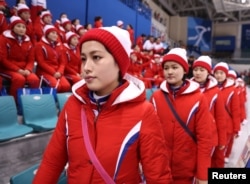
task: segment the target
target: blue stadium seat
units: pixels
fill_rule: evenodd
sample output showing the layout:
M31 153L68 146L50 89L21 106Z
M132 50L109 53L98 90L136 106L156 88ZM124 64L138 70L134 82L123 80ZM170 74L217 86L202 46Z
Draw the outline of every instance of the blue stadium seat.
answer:
M66 92L64 93L57 93L57 99L59 110L60 111L61 111L68 98L72 95L72 92Z
M31 167L15 175L10 178L10 184L32 184L33 179L37 169L39 165L40 164L36 164Z
M21 103L23 112L23 116L24 124L31 126L34 130L38 132L51 130L55 128L57 121L58 118L56 104L53 95L49 94L35 94L31 95L21 95Z
M10 184L32 184L32 182L36 173L37 170L39 166L39 164L36 164L31 167L19 173L18 173L10 178ZM67 184L67 180L66 173L67 172L63 171L58 180L58 183L56 184Z
M6 141L11 139L24 136L34 131L33 130L31 127L29 127L18 123L17 118L17 110L15 102L13 96L0 96L0 142L2 141Z

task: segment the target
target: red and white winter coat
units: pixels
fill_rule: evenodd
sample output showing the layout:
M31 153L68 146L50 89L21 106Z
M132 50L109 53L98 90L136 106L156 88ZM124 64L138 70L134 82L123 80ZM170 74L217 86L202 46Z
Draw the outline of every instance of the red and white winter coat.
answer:
M228 134L236 134L239 132L240 128L240 102L238 94L237 89L234 84L234 81L230 79L226 79L222 85L221 89L220 87L222 94L224 107L226 110L226 120L227 124L226 125Z
M76 49L71 49L68 44L64 43L63 45L64 49L64 51L63 53L66 61L65 70L65 75L76 75L81 73L81 65L82 63L80 53L79 47L74 48Z
M226 112L221 92L219 88L218 87L218 83L216 79L213 76L209 75L208 80L205 87L202 91L208 101L209 109L212 115L212 138L213 144L214 146L221 145L226 145L227 141L227 137L226 120Z
M145 88L143 83L139 80L127 74L124 83L113 91L106 103L101 106L101 110L97 111L96 104L90 101L89 96L89 91L83 79L73 86L73 94L66 103L60 115L56 128L45 152L40 168L37 173L33 184L55 184L67 161L69 165L68 170L68 184L105 183L91 162L84 143L81 122L81 109L85 110L88 125L88 129L91 143L95 153L100 162L106 171L114 180L118 184L138 184L140 181L140 176L138 170L138 163L141 161L147 184L168 184L172 182L169 166L169 160L161 125L153 106L145 100Z
M170 164L174 182L182 184L189 183L192 178L195 177L201 180L207 180L208 173L208 169L210 166L211 156L210 156L212 147L211 140L211 116L209 112L208 104L205 96L200 91L198 83L189 80L185 80L185 85L181 87L179 91L173 94L168 83L164 80L162 83L159 90L155 91L152 96L151 101L154 105L161 122L162 122L165 134L168 151L170 155ZM186 125L196 138L196 143L182 127L173 114L165 98L164 93L168 96L179 117L186 123Z
M53 46L49 43L45 37L42 37L41 41L36 44L35 49L35 57L38 64L36 72L38 76L42 76L44 74L48 74L53 76L56 72L60 72L63 76L66 63L65 57L63 55L63 48L61 43L57 43Z
M19 42L18 40L12 32L11 30L7 30L3 32L3 33L0 37L0 45L1 63L1 67L0 67L2 72L7 71L5 70L16 72L20 69L24 70L28 70L32 72L34 64L34 49L29 37L27 35L23 36L21 41Z

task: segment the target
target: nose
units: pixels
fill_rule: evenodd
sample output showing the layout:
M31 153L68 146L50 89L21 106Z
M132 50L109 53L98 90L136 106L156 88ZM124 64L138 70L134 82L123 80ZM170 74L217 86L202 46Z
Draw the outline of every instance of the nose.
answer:
M91 71L92 65L90 60L86 58L86 59L82 64L82 68L84 72L89 73Z

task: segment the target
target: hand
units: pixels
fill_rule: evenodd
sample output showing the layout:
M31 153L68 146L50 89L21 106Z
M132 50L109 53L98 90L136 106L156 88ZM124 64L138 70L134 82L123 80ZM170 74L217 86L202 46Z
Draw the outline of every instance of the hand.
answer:
M206 180L202 180L196 179L196 184L208 184L208 181Z
M25 70L21 69L20 68L17 72L22 75L25 76Z
M24 70L25 74L25 76L31 75L29 74L32 73L28 70Z
M56 72L54 75L55 78L57 79L61 77L61 76L60 72Z
M225 145L219 145L218 148L219 146L219 150L223 150L225 147Z

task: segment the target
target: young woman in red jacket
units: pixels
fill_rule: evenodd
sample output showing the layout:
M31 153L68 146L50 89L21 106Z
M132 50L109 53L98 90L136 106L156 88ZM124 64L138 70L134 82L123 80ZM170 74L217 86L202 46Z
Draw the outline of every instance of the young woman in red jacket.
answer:
M225 157L225 162L227 162L231 152L231 148L230 144L233 144L234 138L237 137L240 130L240 102L236 87L235 88L234 81L232 80L227 78L229 69L228 64L224 62L220 62L215 65L215 66L213 70L214 71L214 75L218 82L218 85L221 91L223 99L223 105L226 110L226 115L225 113L226 119L226 123L227 137L226 148L223 150L225 154L221 155L222 158L220 160Z
M210 167L211 159L211 151L212 147L211 142L211 117L206 98L200 91L200 87L198 83L187 79L183 76L188 73L188 61L186 55L186 50L181 48L172 48L163 58L162 64L165 80L160 84L160 89L154 92L151 98L151 101L154 105L161 122L162 122L164 131L165 131L166 143L170 157L170 163L174 184L192 184L196 179L196 183L200 184L207 183L208 177L208 168Z
M73 86L73 95L69 98L60 114L59 121L46 150L44 154L42 162L35 177L33 184L55 184L67 161L69 166L67 171L68 183L73 184L83 184L92 183L100 184L107 183L112 184L132 183L137 184L141 182L140 173L138 167L140 162L141 163L146 184L167 184L172 183L171 173L169 167L169 159L161 124L152 105L146 101L145 91L145 87L142 81L126 73L130 63L129 58L131 47L131 43L128 32L115 26L111 27L95 28L85 33L80 42L80 46L83 69L83 79ZM94 155L98 159L93 159ZM99 168L103 168L102 172Z
M41 41L36 44L35 49L35 57L38 65L37 66L36 72L39 77L43 77L46 82L49 86L57 89L57 92L67 92L71 90L71 86L67 79L65 78L64 73L66 62L63 52L64 52L62 44L59 42L57 42L58 38L57 30L54 26L50 25L46 25L43 30L44 31L44 35L41 39Z
M29 37L25 34L26 30L26 26L24 21L20 17L16 16L12 16L10 20L10 30L6 30L0 38L0 51L1 59L0 63L1 67L0 68L0 72L4 74L8 78L10 78L11 82L10 90L10 94L14 96L17 101L17 92L18 88L23 88L26 82L30 88L39 88L39 79L36 74L32 73L35 59L34 54L34 49Z
M81 80L81 64L82 64L81 60L80 51L78 45L79 41L78 36L77 34L70 31L66 33L66 43L64 43L64 51L65 49L64 55L66 62L64 74L71 84L73 84Z
M212 117L212 123L211 121L212 131L212 136L211 140L213 144L214 149L212 150L212 154L211 167L216 168L224 168L224 159L219 155L224 154L224 150L226 143L226 123L225 114L226 112L224 107L223 100L220 90L218 87L218 83L216 79L211 75L212 71L212 62L210 56L201 56L195 60L192 66L193 70L193 76L195 76L191 79L199 83L201 92L204 94L207 99Z

